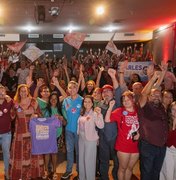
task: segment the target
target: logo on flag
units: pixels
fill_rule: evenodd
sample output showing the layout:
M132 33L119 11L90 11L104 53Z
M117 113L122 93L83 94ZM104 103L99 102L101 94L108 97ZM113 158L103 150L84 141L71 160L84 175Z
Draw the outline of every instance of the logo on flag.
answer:
M80 47L84 40L86 36L86 34L84 33L68 33L70 34L66 34L64 38L64 40L65 42L79 50Z
M29 48L25 50L22 54L24 55L33 62L34 61L40 57L40 56L44 54L45 53L38 48L34 46L30 46Z
M16 42L16 43L11 45L7 45L8 48L13 51L17 53L19 53L22 48L26 42L26 41L22 42Z

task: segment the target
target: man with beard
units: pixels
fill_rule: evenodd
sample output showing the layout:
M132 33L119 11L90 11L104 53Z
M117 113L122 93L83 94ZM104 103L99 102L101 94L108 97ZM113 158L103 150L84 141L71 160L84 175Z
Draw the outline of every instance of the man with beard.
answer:
M142 91L141 96L139 100L139 116L140 130L139 128L140 136L139 148L140 152L140 162L141 180L157 180L159 179L159 175L163 162L165 155L166 150L166 146L165 145L167 140L168 126L167 115L163 105L161 101L162 99L161 91L157 89L152 89L152 87L156 81L161 75L161 73L165 73L162 71L156 71L153 76L147 84Z
M99 129L99 150L100 170L100 180L107 180L109 179L108 175L109 169L109 161L112 157L113 163L112 175L114 180L118 180L117 179L118 161L116 153L116 150L114 149L117 133L117 123L115 122L105 122L104 127L103 129ZM103 100L100 104L101 111L103 115L104 119L109 106L109 102L114 98L116 102L113 108L114 109L118 107L120 107L121 103L120 104L121 93L121 89L117 80L116 75L116 70L109 68L108 73L112 80L113 84L113 86L107 84L102 87L102 94Z

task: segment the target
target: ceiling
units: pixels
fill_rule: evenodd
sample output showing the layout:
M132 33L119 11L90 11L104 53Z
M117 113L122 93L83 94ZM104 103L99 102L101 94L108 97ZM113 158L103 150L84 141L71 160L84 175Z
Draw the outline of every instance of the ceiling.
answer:
M113 26L116 28L112 31L121 32L151 31L159 27L176 21L176 0L108 0L0 0L0 6L3 10L0 16L0 33L18 33L22 34L29 33L26 28L29 24L31 27L31 33L47 34L64 33L68 33L68 27L71 26L73 27L73 31L91 33L103 33L108 32L107 27L109 26ZM106 5L106 14L102 17L97 17L94 12L97 4L102 2ZM45 10L45 21L38 21L38 13L37 8L39 5L43 5ZM51 16L48 10L52 7L59 7L59 12L58 16Z

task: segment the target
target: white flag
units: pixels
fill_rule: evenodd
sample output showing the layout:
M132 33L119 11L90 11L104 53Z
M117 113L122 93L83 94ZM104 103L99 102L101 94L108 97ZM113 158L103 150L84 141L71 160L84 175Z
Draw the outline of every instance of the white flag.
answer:
M117 49L116 45L113 43L113 40L110 40L106 46L106 48L104 49L106 49L112 52L112 53L117 55L118 57L121 53L121 51Z
M34 61L40 57L40 56L44 54L45 53L38 48L34 46L30 46L29 48L25 50L22 54L24 55L33 62Z

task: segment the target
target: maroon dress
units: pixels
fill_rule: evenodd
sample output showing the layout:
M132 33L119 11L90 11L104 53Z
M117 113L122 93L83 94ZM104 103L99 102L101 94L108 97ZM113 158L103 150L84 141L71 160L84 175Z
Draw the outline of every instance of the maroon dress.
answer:
M23 107L17 106L19 107L16 107L17 112L15 132L12 144L10 156L10 168L9 172L10 176L10 179L14 180L18 180L20 179L24 180L28 180L32 178L34 179L38 177L42 177L44 173L44 163L43 156L41 155L32 155L31 152L31 136L29 130L29 123L31 115L25 115L24 112ZM33 98L27 110L31 109L31 108L35 109L34 107L35 101Z

